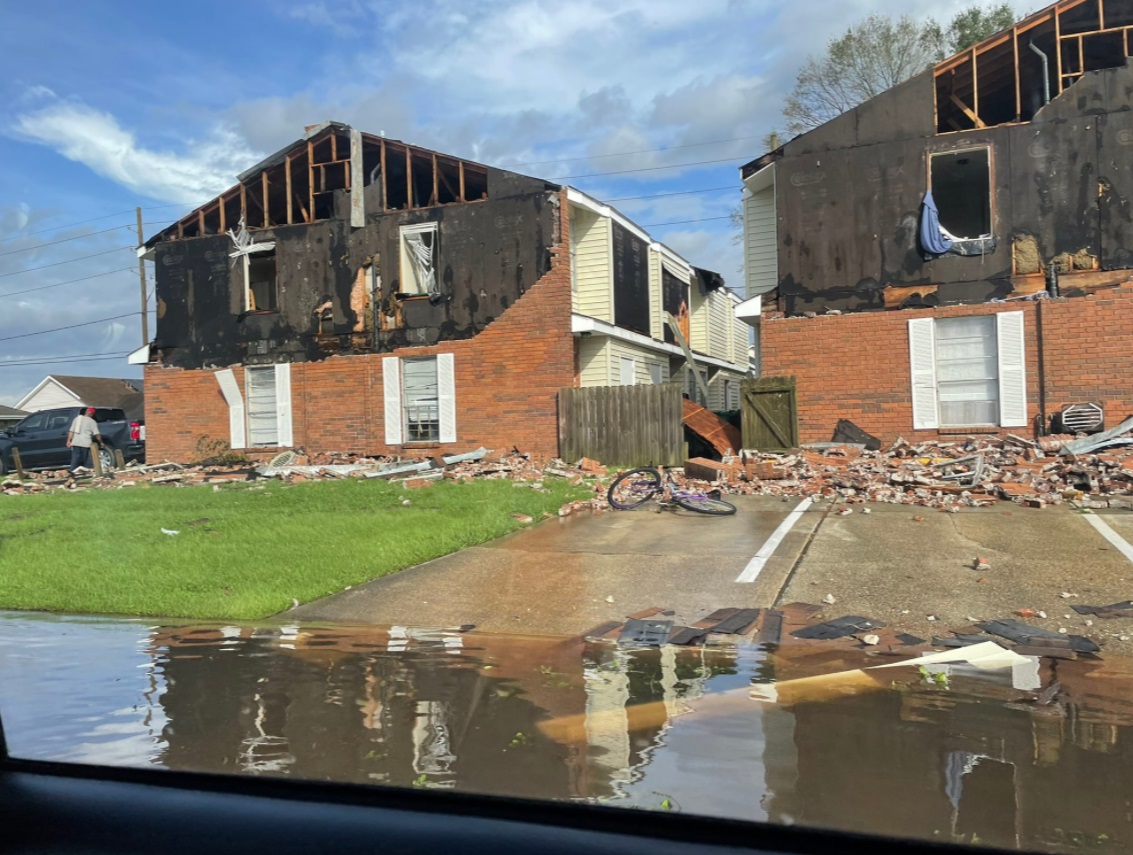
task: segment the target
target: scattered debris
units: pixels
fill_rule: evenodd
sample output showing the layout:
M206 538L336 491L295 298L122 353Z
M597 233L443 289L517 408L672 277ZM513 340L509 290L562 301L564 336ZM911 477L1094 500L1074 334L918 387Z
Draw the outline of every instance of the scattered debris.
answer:
M823 603L832 605L836 603L836 599L833 595L828 593L823 599Z
M708 409L697 404L686 398L683 402L683 424L710 445L722 456L734 455L742 446L741 434L738 429Z
M983 572L991 569L991 566L987 559L983 557L978 557L974 559L973 566L976 571Z
M1133 618L1133 601L1124 601L1102 606L1080 605L1072 605L1071 608L1080 615L1089 615L1107 619L1118 618Z
M163 534L170 536L175 536L181 533L179 530L171 530L163 527L160 529Z

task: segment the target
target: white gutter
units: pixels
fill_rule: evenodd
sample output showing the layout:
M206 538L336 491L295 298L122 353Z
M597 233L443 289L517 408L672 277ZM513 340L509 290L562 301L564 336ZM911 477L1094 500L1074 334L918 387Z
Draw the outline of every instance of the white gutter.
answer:
M586 333L606 336L660 353L684 357L683 351L678 345L662 342L652 338L588 316L572 313L572 333L576 335ZM697 363L740 373L746 373L748 367L698 353L693 353Z

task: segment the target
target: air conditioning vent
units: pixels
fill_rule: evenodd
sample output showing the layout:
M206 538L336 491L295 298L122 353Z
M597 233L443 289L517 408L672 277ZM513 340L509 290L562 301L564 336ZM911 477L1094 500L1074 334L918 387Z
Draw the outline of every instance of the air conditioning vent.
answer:
M1072 433L1096 433L1104 428L1104 411L1100 405L1092 403L1084 403L1067 406L1060 412L1060 420L1063 432Z

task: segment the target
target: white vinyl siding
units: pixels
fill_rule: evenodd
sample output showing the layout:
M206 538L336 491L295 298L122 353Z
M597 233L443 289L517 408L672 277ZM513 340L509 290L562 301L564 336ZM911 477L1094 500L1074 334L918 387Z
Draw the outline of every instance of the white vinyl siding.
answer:
M709 325L708 336L709 349L708 355L724 360L731 361L731 356L729 342L729 330L730 322L734 315L732 309L733 303L727 291L722 289L710 292L707 296L709 313L708 320Z
M934 320L930 317L908 321L914 429L979 427L984 426L1018 427L1027 425L1025 361L1024 314L1019 311Z
M41 388L17 403L16 408L29 412L36 412L41 410L80 406L86 403L74 395L52 378Z
M274 365L273 366L247 367L245 371L245 387L247 401L248 447L271 447L279 445L279 432L276 390L276 374Z
M612 228L610 219L585 209L571 206L572 241L575 246L574 256L576 267L574 274L577 284L573 297L574 310L581 314L613 323L612 250Z
M747 291L747 297L765 293L778 285L777 251L777 228L775 206L775 185L768 186L744 198L744 232L745 252L744 256Z
M698 284L694 282L690 287L690 346L693 351L707 354L709 350L709 321L710 311L707 295L702 293Z
M649 371L649 364L654 363L660 363L668 361L666 356L633 344L615 339L609 339L610 373L607 380L603 385L628 385L623 382L623 366L628 366L630 360L633 364L634 385L652 383Z
M618 383L623 386L636 385L637 381L636 373L637 369L637 360L632 357L622 356L619 359L619 368Z
M651 247L648 256L649 290L650 320L650 334L653 339L664 340L664 328L665 330L663 302L662 267L661 253Z
M583 387L601 386L608 385L608 351L609 339L603 336L591 336L577 338L579 353L579 385Z

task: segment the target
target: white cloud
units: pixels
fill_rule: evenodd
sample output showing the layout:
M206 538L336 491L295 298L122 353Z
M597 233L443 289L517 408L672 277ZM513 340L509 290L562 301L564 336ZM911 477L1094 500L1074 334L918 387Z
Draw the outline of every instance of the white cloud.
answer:
M221 125L214 126L202 140L185 140L182 153L154 150L139 144L134 134L121 126L115 117L76 100L53 100L45 106L18 114L11 129L19 137L51 148L70 160L82 163L101 176L154 199L197 205L232 185L234 176L259 158L239 134Z

